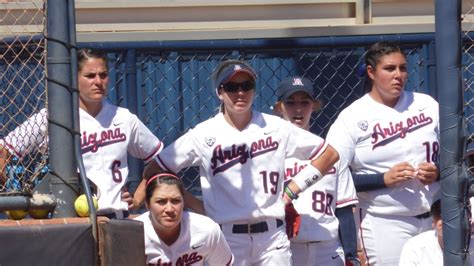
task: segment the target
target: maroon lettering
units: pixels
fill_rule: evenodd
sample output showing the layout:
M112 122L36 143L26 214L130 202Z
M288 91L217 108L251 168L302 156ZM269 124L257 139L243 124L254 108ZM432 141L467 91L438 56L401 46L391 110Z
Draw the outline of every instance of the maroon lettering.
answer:
M98 133L89 133L89 134L85 131L82 132L81 149L83 154L89 152L95 153L101 147L109 145L120 142L126 141L126 134L122 133L120 128L116 128L114 129L109 129L102 131ZM97 140L98 135L101 137Z
M373 132L371 136L372 140L371 141L374 150L377 147L385 145L399 138L405 138L407 134L427 125L432 123L433 119L430 117L426 117L424 113L420 113L419 115L407 118L406 121L401 121L396 123L390 122L387 127L383 127L379 122L373 128Z
M188 266L203 260L203 256L199 255L197 252L193 252L190 254L186 253L182 255L176 260L175 265L178 266ZM149 263L148 262L148 266L173 266L173 262L162 262L160 257L157 262L155 264Z
M292 178L295 176L302 170L307 166L307 164L299 165L298 166L298 162L295 162L293 166L294 167L286 168L285 173L285 180Z
M253 158L262 154L269 152L278 148L278 142L274 142L271 137L265 139L261 139L251 143L250 146L250 151L246 144L238 145L234 144L230 147L224 150L221 145L218 145L214 148L212 157L211 158L211 169L213 169L215 174L224 171L229 168L238 163L245 164L249 158Z

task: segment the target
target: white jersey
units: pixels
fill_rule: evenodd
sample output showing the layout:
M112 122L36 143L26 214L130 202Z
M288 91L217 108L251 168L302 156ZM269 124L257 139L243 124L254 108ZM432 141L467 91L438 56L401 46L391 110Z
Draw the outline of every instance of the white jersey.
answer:
M45 150L47 146L47 109L43 108L37 113L33 115L7 135L4 139L0 139L0 145L4 146L8 150L10 154L15 155L18 157L21 157L33 151L41 150Z
M128 209L127 203L121 200L121 189L125 185L128 172L127 151L134 157L148 161L162 149L162 143L137 117L126 109L112 105L104 100L102 110L94 118L83 110L79 109L81 136L81 149L85 170L88 178L98 187L99 193L98 203L99 207L98 214L103 213ZM42 109L39 113L35 114L6 136L0 143L8 149L11 154L22 156L34 149L45 149L47 144L47 109Z
M180 234L177 240L169 246L161 241L156 232L150 220L150 213L149 211L135 218L135 219L144 222L144 235L146 260L148 265L167 265L171 266L178 265L208 265L212 266L231 265L233 261L233 256L230 249L218 224L217 224L208 217L194 213L185 211L183 213L181 224Z
M87 177L98 187L98 196L99 214L121 210L128 210L128 204L121 200L121 191L126 182L129 170L128 167L127 152L134 156L147 162L160 152L163 146L160 140L133 114L127 109L112 105L105 101L104 102L101 110L94 118L85 111L80 108L81 148L82 156Z
M240 131L231 126L225 119L221 112L212 118L199 124L167 147L155 158L161 168L176 172L183 168L191 166L199 166L203 199L206 214L219 224L228 223L248 223L268 218L275 218L284 219L284 204L282 197L284 174L284 160L288 157L294 157L304 159L312 159L318 157L326 147L324 140L313 134L297 127L279 117L252 111L252 118L246 128Z
M415 266L416 265L423 266L421 265L439 266L443 266L443 251L440 246L438 241L437 234L435 230L430 230L419 234L411 238L404 244L400 257L399 265L407 266L411 265Z
M325 176L318 182L299 194L299 198L293 201L294 206L301 217L301 224L297 237L290 240L294 242L308 242L333 240L338 238L339 221L335 215L336 208L341 208L350 205L357 204L356 192L350 172L347 167L341 172L338 161ZM289 181L299 172L311 162L292 158L290 158L285 161L285 179Z
M419 163L424 162L435 163L438 159L440 150L439 141L439 124L438 103L431 97L424 94L404 91L395 107L391 108L377 102L368 94L357 100L341 112L329 131L327 141L341 153L341 158L347 158L354 173L361 174L386 173L396 163L407 161L416 168ZM432 197L439 187L439 182L424 186L418 179L414 178L393 187L358 193L360 207L372 213L408 216L414 216L429 211L432 201Z

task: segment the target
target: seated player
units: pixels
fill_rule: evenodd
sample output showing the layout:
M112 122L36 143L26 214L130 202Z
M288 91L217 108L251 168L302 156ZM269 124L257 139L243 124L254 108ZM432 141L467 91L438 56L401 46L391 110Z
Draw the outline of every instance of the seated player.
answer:
M184 211L184 188L181 182L180 178L170 173L160 173L150 178L146 183L146 205L149 211L134 219L144 222L144 232L145 250L148 265L206 265L210 266L231 265L233 261L233 256L221 230L219 226L208 217L195 213Z

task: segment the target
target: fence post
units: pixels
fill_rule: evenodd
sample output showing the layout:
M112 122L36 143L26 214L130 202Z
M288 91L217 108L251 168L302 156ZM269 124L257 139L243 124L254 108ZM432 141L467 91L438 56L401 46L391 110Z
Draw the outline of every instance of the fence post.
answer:
M68 17L68 10L67 1L61 0L47 0L47 76L48 100L48 115L49 157L51 176L50 182L52 193L57 197L57 204L53 216L56 217L71 217L75 216L75 211L73 205L78 187L77 166L74 155L73 136L72 130L73 126L70 55Z
M460 21L461 9L461 1L455 1L435 0L435 29L437 72L437 83L440 111L440 142L441 146L440 161L442 198L441 205L443 225L444 259L444 265L468 265L466 249L467 227L467 215L464 209L465 194L467 189L467 180L461 169L461 158L463 153L460 149L464 143L463 117L462 113L463 93L461 78L461 25Z
M136 59L136 54L135 49L130 49L126 51L125 66L125 71L126 87L127 107L130 112L138 116L137 76ZM128 155L128 164L129 168L128 183L133 185L129 188L133 193L141 180L141 176L142 166L139 160L132 156Z

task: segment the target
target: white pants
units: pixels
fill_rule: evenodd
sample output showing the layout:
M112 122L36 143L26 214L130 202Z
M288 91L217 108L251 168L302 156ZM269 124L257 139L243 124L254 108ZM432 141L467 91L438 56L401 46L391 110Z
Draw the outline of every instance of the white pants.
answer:
M366 260L369 265L398 265L402 247L408 239L422 232L432 229L432 217L422 219L410 216L386 215L371 214L361 209L361 218L362 220L359 233L362 241L363 249L367 258Z
M277 228L276 225L276 219L266 219L268 226L268 231L261 233L233 233L232 228L233 224L222 224L221 227L227 241L234 256L234 266L265 265L282 265L287 266L292 264L291 258L290 243L286 234L285 224Z
M344 251L338 239L333 239L335 240L316 242L309 242L303 243L291 242L291 247L292 257L294 265L301 266L309 265L307 266L319 265L338 266L345 265Z

